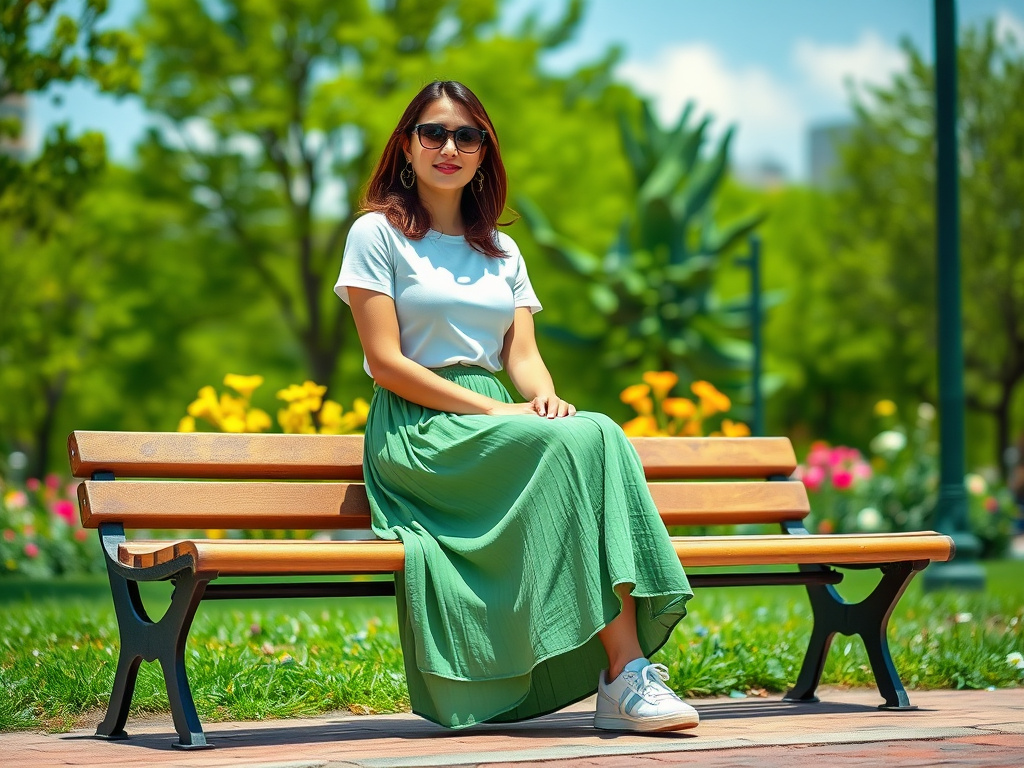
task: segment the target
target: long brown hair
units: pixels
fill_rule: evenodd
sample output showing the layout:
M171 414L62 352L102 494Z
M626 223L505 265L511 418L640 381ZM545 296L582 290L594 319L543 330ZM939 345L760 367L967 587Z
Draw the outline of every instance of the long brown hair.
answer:
M507 198L507 176L500 154L498 137L483 105L471 90L458 81L434 81L425 86L408 105L387 143L363 195L361 210L382 213L392 225L410 239L421 240L430 229L431 219L415 188L405 189L400 180L400 174L407 162L403 153L403 142L411 139L413 129L419 117L430 104L444 97L462 106L487 133L485 156L480 166L485 176L484 190L477 192L474 188L475 182L471 181L461 198L461 210L465 227L465 239L475 249L489 256L501 258L508 256L498 245L496 227L512 223L498 221Z

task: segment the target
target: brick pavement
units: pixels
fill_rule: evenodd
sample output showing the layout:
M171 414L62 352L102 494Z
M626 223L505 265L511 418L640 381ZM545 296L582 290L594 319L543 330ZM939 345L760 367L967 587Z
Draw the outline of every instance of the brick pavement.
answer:
M703 721L696 730L672 734L629 735L604 733L591 728L593 699L544 718L508 726L486 726L451 732L412 715L360 716L345 714L252 723L210 723L205 730L214 750L183 752L170 749L174 736L169 716L128 722L129 742L109 743L91 738L91 728L64 734L18 733L0 734L0 763L21 768L103 765L214 768L240 765L255 768L390 768L400 766L468 765L477 766L513 763L519 768L535 765L650 768L698 763L702 768L782 765L819 767L823 762L844 766L874 766L892 762L904 768L940 765L1021 768L1024 764L1024 688L989 691L914 691L910 698L920 709L909 712L882 712L875 707L881 701L874 690L822 690L822 703L797 705L781 702L780 697L695 700Z

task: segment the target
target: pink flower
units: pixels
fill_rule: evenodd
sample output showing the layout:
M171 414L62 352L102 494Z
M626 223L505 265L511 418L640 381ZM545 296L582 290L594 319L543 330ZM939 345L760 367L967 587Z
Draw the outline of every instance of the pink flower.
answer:
M30 478L26 480L25 486L28 490L32 492L38 491L40 487L40 481L36 478Z
M70 499L77 499L78 488L81 483L77 480L67 484L65 491L66 496Z
M832 483L834 487L840 490L848 489L852 485L853 477L851 472L844 470L834 471L832 477Z
M842 464L846 459L846 447L838 446L829 453L828 458L828 464L832 467L836 467Z
M809 467L801 480L809 490L814 491L818 490L825 478L825 471L821 466L815 465Z
M39 547L34 543L30 542L25 544L24 549L25 554L30 558L36 558L39 554Z
M829 464L831 457L831 452L827 445L815 443L811 448L806 459L808 466L825 466Z
M55 473L51 473L45 476L45 484L49 489L53 490L57 490L61 484L61 480L60 476Z
M83 529L75 529L74 536L75 540L79 542L83 542L87 540L88 536L88 532Z
M51 508L54 514L64 520L70 525L74 523L76 516L76 510L74 505L71 501L65 500L59 500L53 503Z
M995 513L999 511L999 501L994 497L990 496L985 499L984 504L986 510L990 513Z
M35 535L35 531L34 527L29 525L23 528L23 534L27 537L31 537Z
M802 480L805 474L805 469L804 465L798 464L795 469L791 476L791 479L798 480Z
M5 529L3 533L3 537L5 541L9 542L13 542L16 537L16 532L12 529Z
M872 477L873 473L871 466L867 462L861 461L856 461L853 466L853 473L855 478L862 479L868 479Z

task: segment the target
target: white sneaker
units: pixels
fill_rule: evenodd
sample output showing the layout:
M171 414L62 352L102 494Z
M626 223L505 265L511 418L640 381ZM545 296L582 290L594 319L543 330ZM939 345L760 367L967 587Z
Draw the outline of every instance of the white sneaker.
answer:
M594 725L600 729L622 731L649 731L680 730L695 727L699 722L699 715L695 709L681 700L665 683L670 677L665 665L651 663L647 658L639 658L628 663L622 673L612 682L607 682L607 669L601 672Z

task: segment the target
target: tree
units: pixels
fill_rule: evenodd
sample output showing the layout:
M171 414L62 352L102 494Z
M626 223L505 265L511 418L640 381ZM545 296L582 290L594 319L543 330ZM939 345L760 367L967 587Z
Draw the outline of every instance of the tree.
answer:
M763 220L761 212L751 212L720 225L716 195L726 174L731 129L710 152L705 147L709 117L691 125L694 104L690 103L673 130L664 130L657 124L648 105L642 105L638 129L623 113L620 122L621 139L631 168L636 195L633 209L626 212L616 236L602 258L555 232L538 206L522 201L536 241L584 283L595 315L605 320L600 332L589 338L571 329L563 329L563 336L600 347L604 367L637 375L644 370L671 370L687 381L710 376L727 388L740 389L749 379L750 347L734 333L748 327L749 296L722 304L714 292L714 277L720 261Z
M964 32L958 58L962 220L962 266L964 301L965 384L969 408L992 417L996 425L995 463L1001 464L1002 451L1011 444L1013 395L1024 378L1024 110L1024 52L1013 38L998 40L993 23ZM836 199L843 216L833 217L836 245L851 258L876 263L884 280L856 282L860 300L893 325L897 353L907 362L910 382L924 397L934 392L934 345L936 320L935 275L934 79L932 69L910 43L903 44L910 66L887 88L877 88L855 101L857 124L843 155L843 181Z
M557 121L564 118L579 137L588 130L564 92L575 85L577 101L585 101L597 77L547 78L539 73L538 54L564 41L579 20L581 3L571 2L564 18L549 29L528 20L515 39L497 34L498 1L406 0L294 0L270 5L256 0L232 0L213 6L193 0L149 0L137 29L146 51L142 93L147 106L167 119L160 141L167 171L188 180L193 195L230 237L281 313L304 358L310 378L329 385L355 332L348 313L331 291L340 264L341 248L355 215L361 186L409 98L431 75L501 83L501 105L493 113L511 112L537 145L546 138L536 128L544 118L555 135L568 133ZM527 80L531 91L549 81L564 93L553 105L557 112L545 116L509 83L518 77ZM568 162L553 153L544 158L552 179ZM585 188L585 177L570 184L573 189ZM510 103L524 108L517 113L507 108Z
M64 124L51 129L37 158L25 160L12 150L24 130L17 113L7 112L0 120L0 358L4 366L0 379L11 414L17 412L17 422L32 421L9 433L33 454L33 471L38 474L44 471L56 410L67 388L69 372L74 368L81 329L66 321L77 300L64 295L56 280L63 273L49 257L54 254L51 240L89 188L102 174L106 161L103 137L95 132L72 137ZM85 0L78 4L78 17L60 11L68 6L52 0L0 0L0 104L23 98L28 94L44 92L51 84L89 78L105 91L123 93L135 85L131 39L118 30L99 31L96 26L106 11L106 0ZM19 385L28 383L28 391L19 391Z

